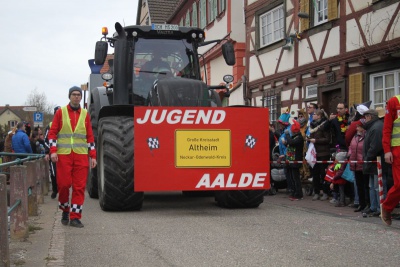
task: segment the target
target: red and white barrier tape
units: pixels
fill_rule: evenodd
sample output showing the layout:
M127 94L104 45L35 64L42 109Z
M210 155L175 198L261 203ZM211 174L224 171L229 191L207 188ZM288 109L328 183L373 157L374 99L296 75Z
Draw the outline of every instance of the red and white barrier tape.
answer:
M338 161L324 160L322 161L312 161L312 163L356 163L360 164L367 163L376 163L379 161ZM307 161L306 160L302 161L290 161L284 160L286 161L281 160L283 161L269 161L272 163L284 164L297 163L307 163Z

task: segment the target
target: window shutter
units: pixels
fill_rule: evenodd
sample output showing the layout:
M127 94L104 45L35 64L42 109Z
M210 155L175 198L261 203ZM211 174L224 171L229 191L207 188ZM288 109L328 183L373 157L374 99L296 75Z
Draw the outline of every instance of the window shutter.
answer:
M348 103L350 107L351 106L356 103L362 103L362 88L363 74L361 73L357 73L355 74L349 75L349 99Z
M337 0L328 0L328 20L332 20L338 18L338 7Z
M192 25L193 27L197 27L198 26L197 17L197 3L195 2L193 3L192 18Z
M310 0L300 0L300 12L303 12L309 14L309 17L311 17L310 10ZM300 28L300 32L302 32L308 29L309 29L310 19L308 18L300 18L300 24L301 22Z

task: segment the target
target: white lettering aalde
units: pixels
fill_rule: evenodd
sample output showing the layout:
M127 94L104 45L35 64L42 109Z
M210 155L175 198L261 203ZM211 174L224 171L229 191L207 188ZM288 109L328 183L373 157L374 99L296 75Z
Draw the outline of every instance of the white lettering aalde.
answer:
M223 173L218 174L215 179L211 178L210 174L208 172L202 176L200 180L196 186L196 188L246 188L250 186L253 188L264 188L265 179L268 173L256 173L253 177L253 174L249 173L242 173L238 183L233 183L234 173L229 173L227 178Z

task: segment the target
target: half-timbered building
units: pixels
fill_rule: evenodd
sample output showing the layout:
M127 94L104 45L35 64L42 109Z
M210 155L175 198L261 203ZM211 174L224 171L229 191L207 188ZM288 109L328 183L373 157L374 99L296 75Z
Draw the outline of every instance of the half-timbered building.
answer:
M282 108L290 107L292 117L297 116L297 110L312 102L317 103L330 113L335 113L337 103L342 102L351 106L356 103L372 100L371 108L383 107L390 97L400 93L400 4L397 0L245 0L246 44L245 76L248 80L246 95L251 105L269 107L271 112L270 118L272 122L276 121Z

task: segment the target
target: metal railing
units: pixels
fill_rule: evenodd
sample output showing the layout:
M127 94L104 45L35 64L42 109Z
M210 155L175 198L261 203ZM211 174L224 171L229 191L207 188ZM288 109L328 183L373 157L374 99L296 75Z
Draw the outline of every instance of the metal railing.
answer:
M43 159L45 155L41 154L35 154L13 153L1 152L0 156L5 156L18 157L9 162L0 164L0 267L5 266L10 266L9 239L9 235L13 239L27 238L29 231L28 216L38 216L38 204L43 203L44 195L48 194L49 170L48 162ZM4 172L3 169L9 167L10 171ZM10 229L8 220L10 215ZM9 177L9 183L7 180L7 174Z

